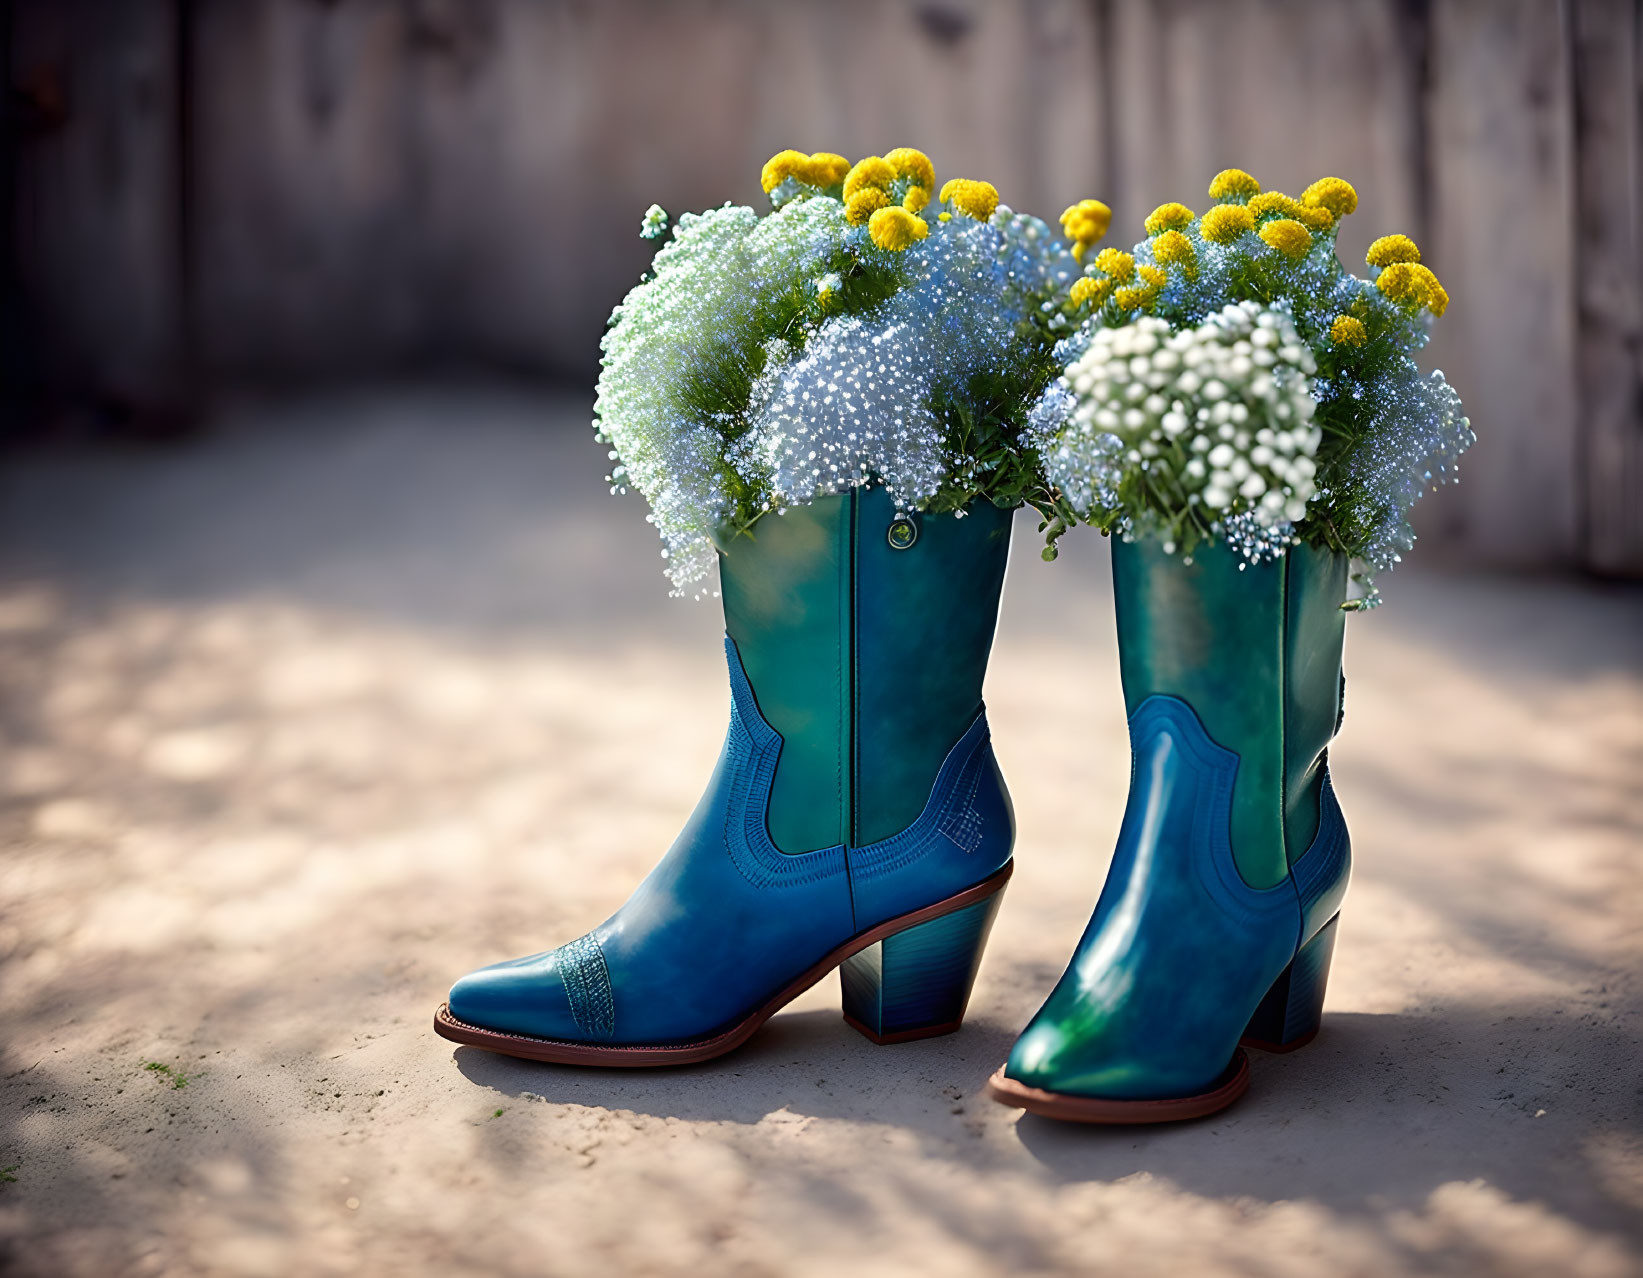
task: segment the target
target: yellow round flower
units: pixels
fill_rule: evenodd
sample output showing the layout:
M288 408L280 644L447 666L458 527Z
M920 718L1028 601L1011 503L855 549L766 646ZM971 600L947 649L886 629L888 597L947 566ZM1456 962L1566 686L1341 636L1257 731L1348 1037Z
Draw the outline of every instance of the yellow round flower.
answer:
M937 220L944 223L952 221L952 213L945 211L943 211L937 214Z
M787 149L775 153L765 164L761 172L761 186L767 194L790 176L797 176L803 171L808 171L810 161L808 156L795 150Z
M1109 207L1100 201L1092 199L1086 199L1068 207L1059 218L1064 231L1072 243L1072 251L1075 258L1081 259L1085 251L1103 238L1109 228L1112 214Z
M1404 235L1396 234L1378 238L1371 245L1366 255L1366 264L1372 267L1382 268L1401 263L1419 263L1421 259L1420 251L1412 239Z
M1349 215L1355 211L1358 201L1357 193L1350 183L1338 177L1325 177L1311 184L1302 195L1303 204L1326 209L1337 219Z
M869 186L859 189L845 201L845 215L847 223L857 226L866 224L874 212L887 206L890 202L888 194L881 188Z
M1331 340L1336 344L1360 347L1367 341L1367 332L1362 322L1353 316L1343 314L1335 317L1330 329Z
M1116 248L1106 248L1095 257L1094 266L1116 281L1121 283L1129 280L1134 272L1135 263L1132 255Z
M1250 199L1247 205L1252 215L1258 220L1269 217L1297 219L1303 207L1300 202L1281 192L1263 192Z
M1166 233L1178 232L1192 223L1195 216L1193 212L1183 204L1171 202L1160 205L1145 219L1144 225L1147 235L1156 237Z
M912 185L908 190L902 202L902 206L909 212L917 213L929 203L930 197L930 190L926 187L918 185Z
M924 238L928 233L927 223L898 205L894 205L878 209L868 221L869 234L875 246L888 251L903 251L913 243Z
M1219 202L1231 202L1242 203L1261 192L1261 185L1251 174L1239 169L1231 168L1222 171L1213 178L1208 190L1210 198Z
M1447 308L1449 298L1434 274L1426 267L1417 263L1397 262L1386 267L1376 279L1376 287L1391 300L1413 306L1425 307L1436 316L1441 316Z
M1143 264L1137 268L1137 274L1145 284L1155 290L1160 289L1167 283L1168 277L1166 271L1156 266Z
M845 177L842 195L845 200L864 187L878 187L887 190L896 177L894 169L883 159L877 156L868 156L856 163Z
M1211 209L1204 214L1200 224L1200 231L1205 239L1221 244L1229 244L1254 228L1254 219L1247 206L1239 204L1224 204Z
M949 202L957 209L980 221L987 221L996 209L999 199L997 191L989 182L965 179L952 179L941 187L940 197L943 202Z
M851 167L850 162L843 156L835 153L817 152L808 156L807 175L798 175L812 186L824 189L840 184L844 179Z
M924 153L914 148L899 147L886 152L883 158L897 176L911 178L915 184L929 190L935 188L935 174L932 162Z
M1132 286L1118 289L1114 299L1121 310L1128 311L1140 309L1150 304L1156 295L1156 290L1140 286Z
M1291 215L1315 234L1328 232L1335 225L1336 217L1325 207L1302 205Z
M1292 259L1299 259L1309 251L1312 245L1312 236L1305 226L1298 221L1286 218L1267 222L1260 227L1259 234L1263 241Z
M1442 318L1449 303L1449 296L1433 272L1423 265L1411 264L1413 270L1421 273L1427 292L1426 305L1435 317Z
M1155 260L1166 265L1179 265L1190 267L1196 265L1196 252L1190 239L1179 230L1170 230L1160 235L1152 242L1152 250Z
M1400 301L1418 304L1420 287L1413 271L1413 264L1405 263L1395 263L1382 271L1376 280L1376 286L1383 295L1394 301Z
M1093 301L1097 305L1101 304L1112 287L1111 281L1092 277L1082 277L1074 283L1069 292L1069 301L1074 308L1082 307L1086 302Z
M1153 259L1162 265L1179 267L1189 280L1197 276L1197 264L1196 251L1191 240L1180 231L1167 231L1152 242Z
M1195 250L1190 239L1180 231L1172 230L1159 235L1152 243L1152 251L1156 261L1166 264L1184 263L1195 260Z

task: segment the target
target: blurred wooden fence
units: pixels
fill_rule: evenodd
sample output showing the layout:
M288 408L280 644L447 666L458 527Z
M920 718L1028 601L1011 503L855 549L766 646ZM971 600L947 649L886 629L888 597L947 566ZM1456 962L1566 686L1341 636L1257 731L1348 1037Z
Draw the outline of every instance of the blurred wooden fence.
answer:
M1422 533L1487 561L1643 574L1643 264L1640 260L1643 0L928 0L596 0L14 0L8 5L10 238L15 261L7 340L43 382L140 400L184 393L201 380L376 372L455 358L591 377L602 320L647 259L636 224L652 199L673 211L756 197L759 163L783 145L863 154L906 142L929 150L941 174L988 177L1014 206L1052 217L1071 199L1094 193L1115 207L1115 242L1136 238L1143 213L1166 198L1201 206L1208 175L1234 163L1291 192L1325 172L1352 179L1363 197L1341 240L1352 262L1376 234L1412 233L1455 299L1431 352L1465 397L1480 438L1459 488L1419 510Z

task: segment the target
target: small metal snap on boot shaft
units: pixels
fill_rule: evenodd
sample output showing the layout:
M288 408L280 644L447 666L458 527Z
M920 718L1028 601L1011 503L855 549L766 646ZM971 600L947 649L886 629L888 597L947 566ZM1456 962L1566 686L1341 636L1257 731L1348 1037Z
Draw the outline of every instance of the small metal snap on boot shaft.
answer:
M895 550L906 550L914 544L918 537L918 526L910 516L899 515L890 524L887 533L888 544Z

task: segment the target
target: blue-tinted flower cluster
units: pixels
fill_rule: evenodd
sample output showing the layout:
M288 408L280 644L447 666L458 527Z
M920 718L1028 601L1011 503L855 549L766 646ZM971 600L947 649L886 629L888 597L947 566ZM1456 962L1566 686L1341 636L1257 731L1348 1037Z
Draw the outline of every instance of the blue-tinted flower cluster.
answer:
M1392 284L1372 255L1369 280L1345 272L1335 253L1335 225L1328 213L1281 196L1256 196L1237 208L1224 201L1199 219L1179 205L1163 205L1149 221L1150 236L1126 255L1107 250L1105 269L1092 262L1073 298L1081 323L1058 350L1069 373L1084 360L1097 334L1154 316L1179 333L1201 325L1232 303L1279 305L1317 364L1311 385L1319 431L1316 490L1293 534L1361 560L1360 578L1373 598L1372 575L1396 564L1415 541L1408 511L1424 490L1454 479L1459 456L1476 439L1454 391L1439 373L1423 374L1413 358L1427 343L1432 316L1447 306L1447 296L1424 268L1393 264L1388 269L1421 275ZM1065 380L1051 384L1030 411L1033 436L1045 451L1048 468L1079 516L1110 530L1159 531L1188 547L1198 535L1229 539L1253 558L1269 557L1289 530L1237 517L1236 509L1217 518L1207 506L1187 509L1192 493L1143 481L1154 461L1117 447L1113 439L1080 423L1081 393ZM1389 255L1406 262L1419 253L1401 236ZM1093 385L1105 401L1126 392L1107 380ZM1293 219L1312 216L1311 231Z
M698 584L714 567L714 537L749 524L761 515L857 485L882 483L904 508L958 509L976 497L1019 501L1000 480L999 452L1017 438L1029 404L1056 371L1046 302L1063 294L1077 274L1077 263L1043 223L1000 206L986 223L959 212L931 222L927 236L899 253L875 247L866 227L848 225L840 200L817 194L789 201L765 218L735 206L683 217L645 280L617 308L605 340L595 426L612 446L612 490L635 488L648 499L676 588ZM1035 461L1024 447L1017 460L1036 475Z

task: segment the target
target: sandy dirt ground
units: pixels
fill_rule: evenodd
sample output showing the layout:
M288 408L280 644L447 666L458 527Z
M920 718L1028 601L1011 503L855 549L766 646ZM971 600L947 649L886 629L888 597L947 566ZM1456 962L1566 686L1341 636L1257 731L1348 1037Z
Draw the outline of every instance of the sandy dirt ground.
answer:
M1087 535L1046 566L1021 525L988 690L996 746L1019 812L1018 867L963 1031L945 1039L877 1048L842 1024L833 980L810 992L733 1057L689 1070L603 1074L510 1061L438 1040L428 1022L449 981L472 966L562 943L607 915L667 845L706 780L728 712L716 606L669 599L640 504L606 497L584 401L472 388L333 396L294 407L241 406L198 446L35 455L9 464L0 494L0 1270L19 1275L639 1274L1564 1274L1603 1278L1643 1272L1643 597L1634 589L1408 570L1388 580L1386 608L1350 622L1348 714L1333 762L1357 857L1322 1037L1292 1057L1258 1057L1247 1102L1200 1123L1150 1130L1066 1128L988 1103L982 1083L1060 972L1095 899L1121 812L1128 767L1103 545Z

